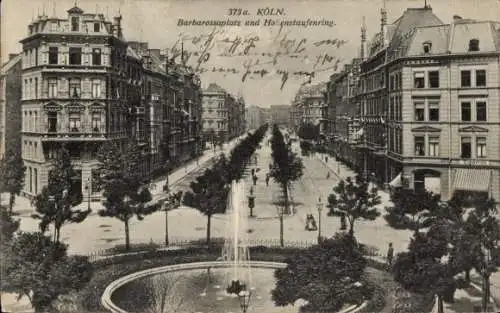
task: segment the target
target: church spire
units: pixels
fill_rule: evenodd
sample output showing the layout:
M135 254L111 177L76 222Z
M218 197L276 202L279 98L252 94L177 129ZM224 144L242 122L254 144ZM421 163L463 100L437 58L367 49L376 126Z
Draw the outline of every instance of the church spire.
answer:
M366 20L364 15L362 19L361 34L361 40L360 57L363 61L364 60L366 56Z
M385 25L387 25L387 15L386 4L386 0L383 0L383 6L380 12L381 12L381 44L384 45L385 45Z

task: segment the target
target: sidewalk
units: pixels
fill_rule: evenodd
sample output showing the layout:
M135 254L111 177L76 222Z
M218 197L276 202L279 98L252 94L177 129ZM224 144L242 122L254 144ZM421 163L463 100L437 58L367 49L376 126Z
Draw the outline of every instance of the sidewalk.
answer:
M101 226L116 224L117 232L123 234L122 226L120 222L116 220L104 219L98 216L87 218L86 222L88 226L71 224L67 225L63 232L63 241L67 241L69 237L75 238L79 238L81 242L70 244L70 253L84 254L94 249L99 248L92 239L92 235L109 230ZM182 167L171 172L169 176L169 183L173 185L190 173L194 171L222 153L228 154L235 145L237 141L236 139L223 145L223 150L217 150L215 154L210 150L206 150L204 154L198 158L198 163L195 159ZM34 208L31 207L30 200L24 197L16 197L16 201L14 207L14 212L19 213L21 218L21 226L24 231L33 231L38 228L38 221L31 218L31 214L34 213ZM18 302L15 294L5 293L1 293L2 305L4 310L11 312L34 312L27 298L23 298ZM151 191L154 198L160 196L163 191L163 186L167 178L163 178L155 181ZM133 226L138 222L134 221L131 224L131 236L134 241L142 239L136 234L144 231L137 231ZM103 206L99 203L94 201L91 205L94 215ZM1 194L3 203L7 203L9 194ZM86 209L88 204L87 202L83 202L76 208ZM84 235L88 230L93 234L89 236ZM172 214L173 218L179 211ZM71 230L73 226L77 230ZM199 220L205 222L204 218ZM111 245L117 244L112 242ZM143 242L148 242L144 239ZM116 237L116 235L111 236Z
M334 175L341 179L345 179L350 176L351 177L355 177L356 173L334 157L327 154L320 153L316 153L315 157L319 159L325 166L325 167L329 168ZM383 209L383 206L388 206L392 205L389 193L384 190L380 189L379 188L378 193L381 198L381 204ZM325 157L328 157L328 162L325 161Z
M169 184L173 185L186 176L204 165L215 157L220 155L221 153L228 154L231 150L236 145L238 138L236 138L229 142L224 144L222 150L217 149L215 153L211 150L205 150L203 154L199 157L190 161L185 165L178 168L170 172L169 177ZM31 206L31 202L28 198L21 196L16 196L13 211L21 217L30 217L36 210ZM163 194L163 187L166 181L166 176L152 181L150 189L154 200ZM90 206L93 212L90 214L95 214L98 210L103 209L101 202L91 202ZM9 200L9 194L2 192L1 197L2 204L7 205ZM74 208L85 210L88 206L88 201L84 201Z

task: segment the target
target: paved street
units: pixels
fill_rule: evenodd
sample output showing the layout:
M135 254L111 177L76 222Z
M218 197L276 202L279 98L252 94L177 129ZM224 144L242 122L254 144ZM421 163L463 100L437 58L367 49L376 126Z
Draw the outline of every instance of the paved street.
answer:
M313 214L318 224L317 200L321 196L323 203L338 179L334 172L336 166L331 158L326 164L315 156L304 158L304 176L292 186L292 200L295 205L296 215L285 217L284 239L290 241L316 241L317 232L305 230L305 214ZM277 209L273 203L281 193L277 184L271 181L266 188L265 178L271 158L270 147L264 145L257 153L259 163L253 167L260 169L257 175L259 179L255 187L256 203L254 210L256 217L248 222L250 240L279 240L279 223L277 217ZM65 225L62 230L62 240L68 244L70 252L84 254L124 243L124 235L123 224L115 219L91 215L83 223ZM396 231L387 227L384 219L380 217L375 221L360 221L355 226L355 232L360 241L377 247L384 252L388 242L393 241L397 252L405 249L409 239L409 231ZM206 218L193 208L182 207L169 213L169 232L172 239L200 239L206 236ZM164 242L164 214L159 212L146 217L143 221L131 220L131 243ZM189 183L196 175L186 175L197 168L196 162L192 162L186 171L181 169L171 174L170 180L173 185L176 180L179 187L188 188ZM324 207L322 217L322 229L324 237L332 235L340 228L339 218L326 216L327 209ZM225 215L218 215L213 218L212 227L212 237L221 237L225 234ZM37 229L38 221L22 215L21 230L32 231ZM159 195L165 180L156 183L152 194ZM213 152L207 151L200 161L200 165L207 161ZM250 189L251 179L246 177L246 189ZM341 175L348 175L347 170L341 166ZM330 169L330 179L325 176ZM97 204L93 204L94 212L97 208ZM381 207L388 204L385 200Z
M295 208L295 214L285 217L284 237L286 241L306 242L314 242L318 235L316 231L305 231L305 214L312 214L318 222L317 200L321 196L323 204L329 193L339 180L353 174L350 170L341 165L339 166L331 156L326 163L323 155L316 154L310 157L303 157L305 168L303 177L293 184L291 197ZM249 239L260 241L272 240L276 242L279 240L279 221L277 217L277 209L273 203L281 193L278 185L271 180L266 187L265 178L271 158L270 146L265 145L257 151L258 161L250 167L257 169L258 183L253 187L256 198L254 212L255 217L248 221ZM97 250L108 248L124 243L124 232L122 223L115 219L92 215L80 224L71 224L63 227L62 236L63 241L69 244L70 253L87 254ZM389 204L389 196L381 191L382 204L378 207L382 215L374 221L359 221L355 226L355 234L361 242L377 247L381 253L385 253L388 242L393 242L396 252L406 249L411 235L410 231L394 230L388 226L382 216L385 212L383 208ZM193 208L182 207L169 213L169 229L171 240L181 239L204 239L206 232L206 218ZM164 242L164 214L160 212L146 217L143 221L133 220L131 224L131 243ZM181 169L171 174L170 181L175 189L187 189L190 181L196 177L211 158L213 151L207 151L199 161L199 168L194 161L185 169ZM340 229L339 218L326 216L327 208L323 208L322 229L324 236L330 236ZM212 238L224 236L226 220L224 215L216 215L212 222ZM21 230L36 231L38 222L22 214ZM156 197L160 195L164 180L156 183L153 192ZM252 184L251 179L249 175L245 179L247 194ZM500 285L500 275L494 275L492 279L493 285ZM228 151L234 144L225 147L224 152ZM493 296L498 294L497 289L493 288Z
M70 224L63 226L61 234L62 240L69 245L69 252L76 254L87 254L93 251L111 247L124 242L124 232L122 223L115 219L109 218L104 218L97 215L97 211L103 207L100 203L91 203L92 213L82 224ZM185 166L174 171L170 175L169 180L171 185L181 184L186 184L195 177L197 172L212 159L214 155L213 150L206 150L203 156L199 158L198 163L194 160L189 163ZM31 206L30 201L23 197L17 197L14 209L14 212L18 213L21 221L20 229L23 231L37 231L39 221L30 217L34 210ZM146 228L142 228L140 222L134 219L132 223L132 242L142 242L143 238L151 239L155 240L158 237L145 235L134 239L135 225L139 223L139 228L137 232L145 231L147 233L151 232ZM154 198L160 197L166 178L155 180L151 189ZM217 150L216 155L218 155L222 152L227 153L234 147L236 140L224 145L223 151ZM162 234L164 226L159 229L154 229L152 234ZM2 198L3 203L8 202L8 195L3 193ZM84 209L88 206L87 202L83 202L78 207ZM158 219L159 212L149 217L151 219ZM163 238L163 234L159 237ZM164 220L162 215L161 220Z

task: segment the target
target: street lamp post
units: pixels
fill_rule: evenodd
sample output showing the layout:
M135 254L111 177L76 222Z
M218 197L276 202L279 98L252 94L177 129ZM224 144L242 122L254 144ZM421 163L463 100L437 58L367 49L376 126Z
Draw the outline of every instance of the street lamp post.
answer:
M53 206L54 204L55 211L58 212L58 209L57 204L55 198L55 196L51 195L48 198L49 204L50 202ZM54 243L56 241L56 237L57 231L54 226L54 234L53 239Z
M163 190L166 194L166 196L160 200L165 213L165 246L169 246L169 240L168 215L169 211L179 207L181 202L182 196L182 192L176 193L178 194L172 193L171 193L168 184L164 185Z
M322 243L321 242L321 234L322 218L322 214L323 204L321 200L321 195L318 199L317 207L318 213L318 244Z
M247 313L248 308L250 303L251 294L252 293L246 290L244 290L237 294L240 302L240 306L242 310L243 313Z
M250 210L250 214L249 215L250 217L254 217L253 213L253 209L255 206L255 195L253 193L253 186L251 186L248 198L248 206Z
M91 210L91 201L92 183L92 177L90 176L87 181L85 188L88 192L88 199L87 204L88 210Z
M284 219L283 221L284 209L285 209L284 205L279 204L275 207L277 207L279 216L280 224L280 246L283 247L284 247Z

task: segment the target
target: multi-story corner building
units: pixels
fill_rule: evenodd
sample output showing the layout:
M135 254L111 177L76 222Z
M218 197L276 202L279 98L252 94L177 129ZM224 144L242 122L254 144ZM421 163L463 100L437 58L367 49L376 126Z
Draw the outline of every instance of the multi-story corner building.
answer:
M326 83L320 83L315 85L305 85L300 88L292 104L294 120L293 124L297 127L305 123L310 123L319 126L320 135L326 138L327 134L328 121L327 116L328 111Z
M203 114L202 118L203 122L203 132L207 137L214 133L218 138L227 141L243 134L245 130L245 103L243 97L235 97L226 91L226 90L214 83L211 83L203 92L202 100L203 104Z
M227 91L215 83L211 83L202 93L202 101L203 113L202 117L203 133L207 136L212 133L215 133L218 138L226 141L229 135L228 133L229 121L228 123L229 116L226 107L228 96Z
M248 129L250 130L254 130L266 123L265 116L262 108L258 106L249 106L246 110L246 117L245 117Z
M22 70L23 91L22 96L22 155L27 167L24 194L32 196L38 193L47 182L52 159L63 143L68 145L77 174L70 192L88 194L83 190L91 185L93 170L97 167L96 152L101 145L111 140L124 140L129 137L127 123L132 104L125 100L128 76L127 67L127 45L122 36L121 16L115 17L113 22L107 21L102 14L88 14L76 6L68 10L67 18L41 16L28 26L28 36L20 41L23 45ZM135 73L134 79L141 80L141 71Z
M371 42L367 44L362 33L362 47L367 46L366 57L361 64L361 84L359 97L360 113L360 120L363 130L363 142L359 147L363 155L363 166L365 174L371 174L379 184L389 183L392 177L387 170L388 166L387 152L388 122L387 124L389 101L388 89L387 56L389 50L403 49L402 42L410 36L415 28L421 26L441 25L442 23L432 12L430 8L425 8L407 9L401 17L391 24L387 24L387 13L384 7L381 11L381 23L380 30L373 38ZM393 97L395 107L401 108L402 102L401 97ZM398 132L392 140L402 143L402 133Z
M366 172L374 173L381 183L399 184L407 182L412 188L425 188L441 195L442 199L448 199L456 192L489 194L496 199L500 199L500 118L498 100L500 95L499 62L500 48L497 42L500 26L499 22L469 20L457 17L449 24L444 24L432 12L429 6L423 8L407 9L403 15L392 24L386 24L385 13L383 9L381 30L371 43L368 57L361 65L361 119L365 138L363 147Z
M270 107L272 123L277 124L284 127L289 127L290 125L290 118L291 106L289 105L272 105Z
M22 153L27 170L24 194L30 196L37 194L47 182L52 159L64 143L69 148L77 174L70 192L80 194L85 198L100 199L100 192L92 182L97 167L96 150L111 141L122 143L131 138L136 139L143 149L144 156L140 171L146 176L165 167L195 156L201 152L200 142L201 96L199 79L186 65L170 62L167 70L157 49L148 49L147 43L128 43L122 35L121 16L115 17L113 22L107 21L102 14L89 14L74 6L65 18L41 16L28 26L28 36L22 40Z
M21 152L21 128L22 122L21 107L22 85L21 75L22 67L22 55L11 54L8 61L0 68L0 159L2 158L7 149L12 149L17 152Z

